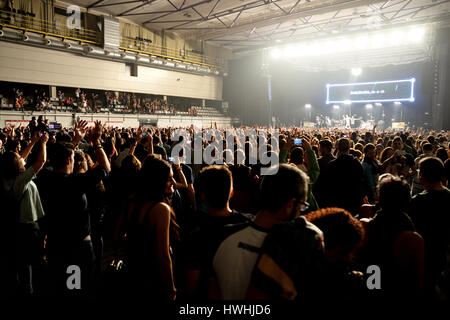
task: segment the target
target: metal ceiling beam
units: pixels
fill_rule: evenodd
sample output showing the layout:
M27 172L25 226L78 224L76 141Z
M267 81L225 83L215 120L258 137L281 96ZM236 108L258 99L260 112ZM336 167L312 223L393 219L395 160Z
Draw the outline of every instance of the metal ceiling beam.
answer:
M412 12L406 13L402 15L396 17L396 19L400 19L407 16L412 15L414 16L421 11L437 6L450 1L450 0L443 0L445 1L438 2L423 6L417 9L418 10L414 10L415 8L408 8L408 10L413 10Z
M396 23L393 25L389 25L390 28L394 26L399 27L406 26L414 24L426 23L430 21L430 18L432 18L434 22L445 21L450 21L450 13L441 13L443 14L432 15L421 18L414 21L402 22ZM305 35L302 35L282 44L286 44L300 41L304 41L308 39ZM354 30L347 34L347 36L353 34L361 32L361 29L357 30ZM265 48L271 44L266 42L266 43L259 46L258 49ZM257 36L249 40L257 40L255 39L261 36ZM287 31L279 31L277 34L282 33ZM242 49L243 53L248 50ZM393 20L399 20L399 17L398 17ZM299 28L295 30L300 30L303 28ZM393 13L397 10L392 10ZM282 39L287 41L287 38ZM206 40L209 41L215 41L213 40ZM218 42L221 39L217 39Z
M288 12L287 12L275 2L272 2L272 4L273 4L285 14L288 14Z
M99 4L103 2L104 1L106 0L98 0L100 1L95 1L95 2L88 6L87 5L87 9L94 7Z
M235 23L240 16L243 11L244 10L240 11L239 11L238 15L237 15L230 25L230 28L234 26ZM244 8L245 10L245 7Z
M90 6L89 8L95 8L106 7L120 5L129 4L133 3L142 2L141 0L129 0L131 1L126 1L114 3L108 4L95 4Z
M302 0L297 0L297 1L291 8L288 12L290 14L291 14L300 2Z
M392 19L394 19L403 9L410 4L412 0L409 0L398 10L397 11L391 18Z
M388 19L381 11L381 10L374 5L369 5L368 7L373 10L374 13L378 16L384 21L387 21Z
M177 10L179 10L179 8L174 5L170 0L168 0L166 1L170 3L169 4Z
M220 18L221 17L216 17L216 19L220 22L227 28L229 28L229 26L223 22Z
M163 14L169 13L173 13L176 11L170 10L165 10L163 11L146 12L132 13L128 13L120 15L122 16L133 16L146 15Z
M192 22L196 22L207 21L215 19L218 17L222 17L239 12L257 8L260 7L269 5L271 3L267 3L263 0L257 0L244 5L240 5L240 6L225 10L219 12L209 16L204 19L200 19L192 20ZM179 28L177 27L179 26L173 26L175 27L170 28L174 30ZM280 0L274 0L277 1L282 1Z
M210 11L207 16L209 18L218 5L221 1L222 0L217 0L216 2Z
M396 2L388 1L389 5L386 5L386 3L382 5L382 9L387 9L398 5L405 2L410 1L408 0L401 0ZM389 3L390 2L392 3Z
M177 28L177 30L185 31L186 30L224 30L227 28L223 27L203 27L205 28L197 27L187 27L185 28Z
M362 6L385 1L386 0L343 0L341 1L337 0L335 1L330 1L326 4L319 2L314 7L314 2L308 3L304 10L300 10L296 13L278 16L274 16L270 18L264 18L255 22L244 23L229 29L226 33L227 34L243 32L256 26L258 28L276 24L280 22L284 22L296 18L325 13L332 11L356 7L357 6ZM201 34L197 36L197 40L207 40L226 35L225 32L218 31L209 33Z
M191 8L193 9L193 11L197 13L202 19L203 20L205 20L205 18L195 7Z
M156 1L157 0L151 0L153 1L146 2L136 6L132 8L118 14L116 15L118 16L122 16L130 12L145 6L150 4Z
M342 21L347 20L348 22L353 20L359 16L357 15L353 14L351 15L343 16L338 18L338 21ZM425 6L418 6L413 8L418 10L414 11L419 12L432 6L439 5L449 0L447 0L439 3ZM329 23L328 19L324 19L319 21L315 22L316 26L320 26L325 25ZM295 28L296 31L301 30L307 28L307 24L305 24L297 28ZM274 33L275 35L289 31L291 28L287 29L284 29L278 32ZM255 37L248 39L251 40L256 40L256 38L261 38L261 36L253 36ZM395 10L391 10L385 13L393 13L397 11L396 8ZM390 20L390 22L400 19L400 17L396 17L395 19ZM404 16L410 15L414 12L412 12L411 12ZM220 41L220 38L216 40ZM210 41L212 40L207 40Z
M169 15L174 13L178 13L192 8L200 5L203 4L212 2L214 0L205 0L195 4L169 12L160 16L150 19L142 23L145 24L151 23L154 21L165 17ZM152 12L147 13L150 14L152 14Z
M309 19L305 18L299 18L300 21L305 25L312 27L318 31L321 32L324 30L322 29L316 25L310 22L310 21L312 17L309 17Z
M159 21L151 22L154 24L158 24L175 23L179 23L181 22L183 24L191 23L194 21L190 20L186 20L187 19L183 20L173 20Z

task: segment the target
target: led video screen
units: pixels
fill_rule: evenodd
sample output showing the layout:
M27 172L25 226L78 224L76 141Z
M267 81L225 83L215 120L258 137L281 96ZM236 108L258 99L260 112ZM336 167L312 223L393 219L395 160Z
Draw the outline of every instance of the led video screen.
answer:
M327 104L346 103L362 103L377 102L414 101L414 86L415 80L413 77L413 79L384 81L337 84L327 84L327 97L326 102Z

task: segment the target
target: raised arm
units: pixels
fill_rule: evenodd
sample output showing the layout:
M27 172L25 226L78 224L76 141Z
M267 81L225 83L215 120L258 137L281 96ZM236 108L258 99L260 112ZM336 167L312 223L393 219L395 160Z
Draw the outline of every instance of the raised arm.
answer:
M46 162L47 158L46 144L49 138L48 132L44 132L40 138L39 140L40 144L39 152L38 156L36 160L32 165L33 169L36 174L40 171Z
M302 145L305 151L305 153L308 163L307 162L308 168L308 175L310 179L310 183L313 185L316 183L320 173L320 166L319 166L315 152L312 149L312 147L308 140L308 139L303 138Z
M106 154L103 149L100 139L100 138L102 134L103 128L100 121L96 121L95 126L93 132L91 136L92 143L94 147L95 152L97 161L99 165L103 167L107 172L111 172L111 168L110 163Z
M77 123L76 124L74 130L75 135L72 142L74 146L74 148L78 148L77 147L80 142L84 137L86 135L87 127L87 121L86 121L83 120Z
M142 135L143 131L141 126L140 125L137 131L136 136L136 137L133 143L131 144L129 152L129 155L134 155L135 150L137 145L142 139Z
M39 131L35 131L32 138L31 142L21 151L21 157L25 160L26 160L35 144L40 140L40 133Z

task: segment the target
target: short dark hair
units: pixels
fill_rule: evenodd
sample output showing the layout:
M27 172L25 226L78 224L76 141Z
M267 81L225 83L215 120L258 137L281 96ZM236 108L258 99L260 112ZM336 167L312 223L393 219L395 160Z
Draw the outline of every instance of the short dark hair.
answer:
M400 136L397 136L393 139L393 143L397 141L399 141L403 143L403 141Z
M234 190L243 191L250 191L252 187L252 177L251 168L247 166L240 164L238 165L233 165L229 167L230 172L232 173L233 181L233 188Z
M8 151L1 155L0 156L0 178L7 179L11 179L17 177L20 173L20 156L16 153L12 151Z
M290 157L290 162L294 163L295 164L302 164L303 162L303 149L299 147L296 147L292 149Z
M72 157L70 156L74 153L72 145L68 143L56 143L52 149L51 152L50 159L51 163L55 169L63 169L66 164L67 158Z
M156 145L152 148L154 148L154 154L158 154L161 155L161 156L163 160L167 160L167 155L166 151L163 147Z
M320 147L325 149L330 152L332 151L333 146L331 141L327 139L326 139L319 141L319 145Z
M200 194L204 194L206 202L214 209L223 209L227 205L229 198L232 185L232 175L229 169L225 166L214 165L206 167L201 170L197 179L197 189Z
M374 144L370 143L369 143L365 145L364 148L364 152L365 154L370 151L375 149L376 148Z
M293 198L298 199L304 198L307 195L309 178L306 174L296 167L292 165L280 164L276 173L271 175L264 175L261 181L259 189L259 193L260 209L268 210L274 212L278 211L284 205Z
M426 182L433 183L441 181L444 176L444 166L443 162L439 158L431 157L426 157L419 162L419 166L420 174Z
M341 153L348 152L350 149L350 143L349 139L345 138L341 138L338 140L337 147L338 151Z
M379 199L379 204L383 210L396 211L401 211L405 210L408 206L410 201L410 188L408 184L405 180L401 178L390 174L385 175L380 177L380 181L378 185Z
M427 142L428 143L423 144L422 149L424 150L422 151L427 151L432 152L433 150L433 146L432 144Z

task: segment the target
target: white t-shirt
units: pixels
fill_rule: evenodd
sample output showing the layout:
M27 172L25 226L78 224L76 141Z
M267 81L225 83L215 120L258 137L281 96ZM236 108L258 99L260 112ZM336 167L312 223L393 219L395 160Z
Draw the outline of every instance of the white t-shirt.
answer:
M231 235L222 242L217 251L213 260L213 266L218 282L223 299L228 300L244 300L254 267L259 254L257 251L262 245L267 233L253 224L244 229Z
M2 192L11 192L17 202L19 202L19 223L27 223L36 221L45 216L40 197L37 187L33 181L36 177L34 169L31 166L27 169L18 175L15 179L3 180Z

